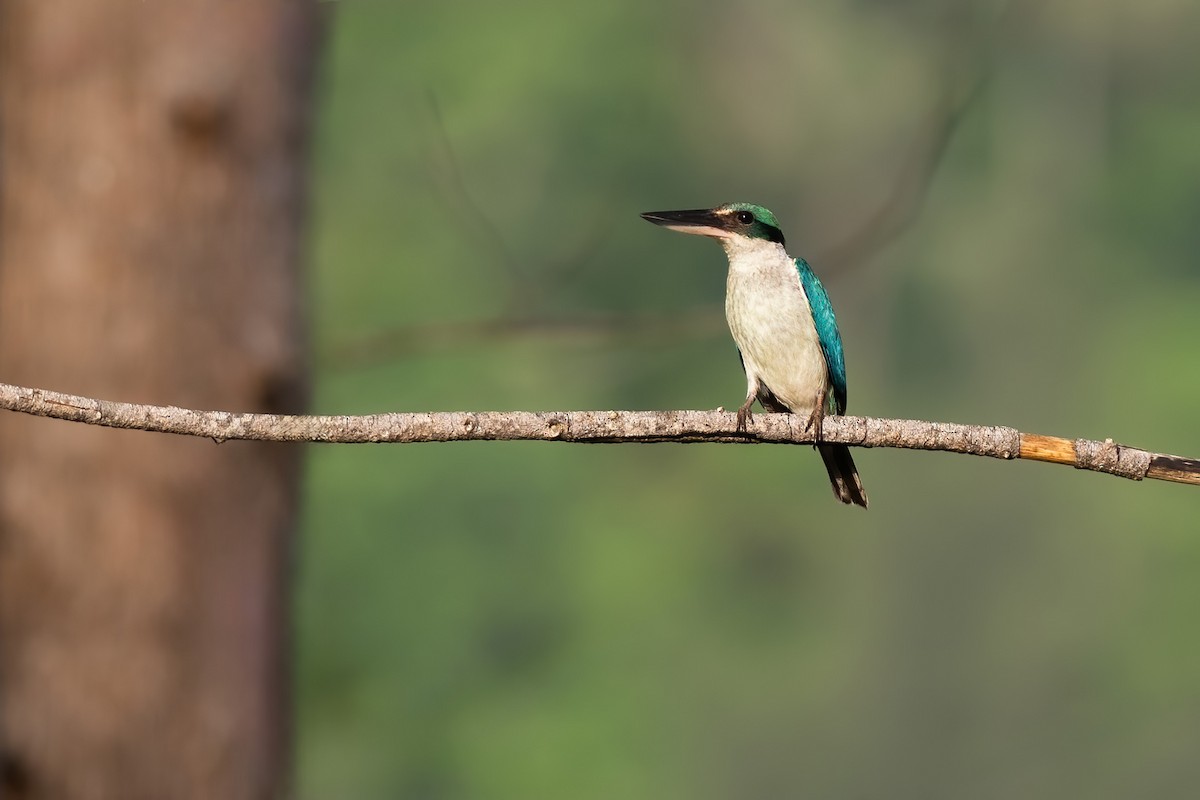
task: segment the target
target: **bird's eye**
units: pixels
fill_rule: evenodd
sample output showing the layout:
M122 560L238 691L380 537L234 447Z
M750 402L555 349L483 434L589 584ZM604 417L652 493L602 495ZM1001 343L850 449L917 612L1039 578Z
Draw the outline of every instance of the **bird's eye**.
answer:
M748 225L755 221L754 215L747 211L740 211L735 215L738 222L744 225Z

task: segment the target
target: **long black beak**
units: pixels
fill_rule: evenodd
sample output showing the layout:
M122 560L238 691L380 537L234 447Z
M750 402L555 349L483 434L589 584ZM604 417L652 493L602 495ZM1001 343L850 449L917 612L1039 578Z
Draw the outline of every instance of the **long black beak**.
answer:
M716 226L719 222L719 218L712 210L702 209L690 210L662 211L646 212L641 214L642 218L654 224L665 226Z
M696 209L693 210L659 211L642 213L641 217L647 221L679 232L713 236L728 236L725 218L710 209Z

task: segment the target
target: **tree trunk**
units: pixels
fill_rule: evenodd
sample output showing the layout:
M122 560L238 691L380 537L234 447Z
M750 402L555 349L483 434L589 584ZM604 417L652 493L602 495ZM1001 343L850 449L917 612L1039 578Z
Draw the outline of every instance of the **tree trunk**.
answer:
M295 412L303 409L307 377L300 274L307 114L320 25L317 5L300 0L0 0L0 373L5 380L110 398L221 409ZM268 798L285 793L288 749L287 595L290 539L295 522L301 449L288 445L204 440L108 430L3 413L0 417L0 798Z

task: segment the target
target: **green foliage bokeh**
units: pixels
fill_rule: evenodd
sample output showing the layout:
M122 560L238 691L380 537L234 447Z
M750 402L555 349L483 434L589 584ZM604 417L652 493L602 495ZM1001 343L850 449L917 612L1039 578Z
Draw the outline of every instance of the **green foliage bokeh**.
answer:
M320 413L434 410L736 407L745 388L732 343L717 324L581 334L561 325L537 334L445 337L446 326L490 320L584 320L622 311L670 320L721 307L725 262L718 248L643 224L637 212L751 199L777 213L793 253L810 257L831 293L846 343L851 413L999 424L1195 456L1200 232L1200 6L1181 0L1126 4L1072 0L1029 9L987 3L834 1L813 3L402 4L349 0L337 4L324 71L316 147L311 286ZM834 502L818 458L808 448L475 443L312 448L298 585L298 793L305 798L1111 797L1183 795L1200 780L1200 649L1191 633L1200 601L1200 496L1187 487L943 454L856 451L872 506L866 513ZM842 264L815 260L855 237L895 189L946 98L959 97L974 73L983 75L913 221L886 246ZM415 329L395 350L346 347Z

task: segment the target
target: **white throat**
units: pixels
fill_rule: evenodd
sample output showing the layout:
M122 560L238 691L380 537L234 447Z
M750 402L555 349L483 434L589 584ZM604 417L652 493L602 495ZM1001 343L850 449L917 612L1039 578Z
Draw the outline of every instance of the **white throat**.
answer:
M794 263L782 244L764 239L758 239L741 236L730 236L719 239L729 260L731 271L741 272L783 267L790 271L794 271Z

